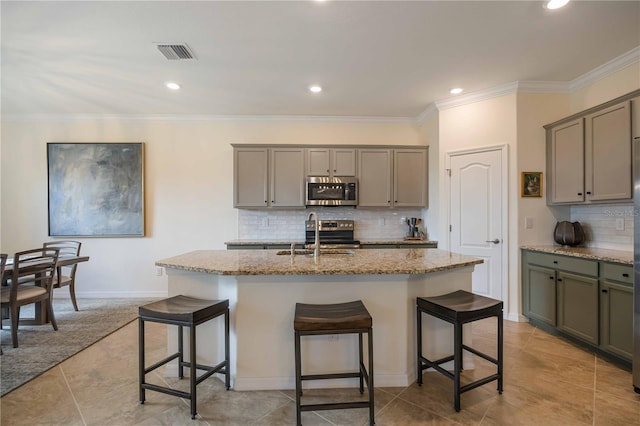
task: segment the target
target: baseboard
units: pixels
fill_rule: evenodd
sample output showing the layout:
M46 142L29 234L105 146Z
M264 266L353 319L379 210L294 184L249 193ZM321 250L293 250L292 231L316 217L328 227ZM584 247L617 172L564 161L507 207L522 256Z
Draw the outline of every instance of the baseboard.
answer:
M118 298L164 298L168 297L168 293L165 291L120 291L116 292L100 291L95 292L76 292L76 298L80 299L83 298L95 298L99 299ZM54 298L69 298L68 292L62 291L53 291Z
M520 322L528 322L528 318L518 313L509 313L503 317L507 320L509 321Z
M293 376L284 378L233 378L233 390L240 391L267 390L276 390L295 389L295 378ZM325 388L336 388L357 387L359 382L356 377L351 379L334 379L311 381L304 381L303 387L308 389ZM375 387L406 387L410 385L409 378L407 375L375 375Z

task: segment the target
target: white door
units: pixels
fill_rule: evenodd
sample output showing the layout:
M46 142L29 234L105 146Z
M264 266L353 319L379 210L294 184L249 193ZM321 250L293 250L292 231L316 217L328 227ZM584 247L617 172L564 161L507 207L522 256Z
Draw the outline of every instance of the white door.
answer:
M504 147L490 149L448 154L450 175L450 245L450 251L481 258L485 261L475 267L472 278L473 292L500 300L503 300L503 279L506 279L503 270L504 239L508 236L503 235L503 223L506 223L506 189L503 184L506 180Z

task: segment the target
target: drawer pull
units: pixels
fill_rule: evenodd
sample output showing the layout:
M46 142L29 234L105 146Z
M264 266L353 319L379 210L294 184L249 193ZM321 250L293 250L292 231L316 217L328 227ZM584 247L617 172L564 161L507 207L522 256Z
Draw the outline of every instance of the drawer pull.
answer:
M558 261L554 260L553 262L554 264L558 264Z
M548 278L552 280L555 278L552 276L551 276Z
M629 276L629 274L627 273L623 273L622 276L626 278L630 277Z
M602 293L608 293L608 290L606 289L602 289Z
M558 282L562 282L563 281L562 278L558 278L557 280Z

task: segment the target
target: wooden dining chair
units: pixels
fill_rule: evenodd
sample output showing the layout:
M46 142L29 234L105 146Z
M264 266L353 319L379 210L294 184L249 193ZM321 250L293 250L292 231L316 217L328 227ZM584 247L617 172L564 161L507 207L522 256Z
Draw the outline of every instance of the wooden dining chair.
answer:
M54 277L53 284L53 288L60 288L64 286L69 286L70 297L75 310L78 311L78 309L75 292L75 279L77 266L77 263L69 266L56 267L58 268ZM42 243L44 248L58 248L60 251L59 257L76 257L80 255L81 243L82 242L66 240L68 241L62 240Z
M39 248L15 253L12 268L12 273L7 282L7 286L0 287L0 300L2 308L8 308L11 322L12 343L14 348L18 348L18 337L17 333L19 320L20 307L38 302L46 303L47 313L54 330L58 330L51 303L51 298L54 274L59 253L59 248Z
M8 255L4 253L3 253L1 254L0 255L0 285L3 281L6 262ZM1 346L0 349L0 355L4 354L3 353Z

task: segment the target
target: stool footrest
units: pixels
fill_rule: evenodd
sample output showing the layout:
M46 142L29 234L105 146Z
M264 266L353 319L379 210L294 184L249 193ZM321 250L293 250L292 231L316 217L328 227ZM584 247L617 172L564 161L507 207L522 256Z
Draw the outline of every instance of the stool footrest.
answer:
M349 373L334 373L326 374L304 375L301 376L301 380L312 380L324 379L347 378L356 378L360 377L360 373L356 372L351 372Z
M143 389L147 389L179 397L187 399L191 399L191 394L189 393L170 388L168 388L148 383L144 383L140 385Z
M154 370L166 364L174 359L178 358L180 355L180 353L176 353L174 354L169 356L163 359L144 369L144 373L145 375Z
M478 380L460 387L460 393L463 393L490 382L498 379L500 375L496 374L494 374Z
M464 349L492 363L497 365L498 364L498 360L488 355L468 346L464 345L463 344L463 349Z
M300 405L300 411L310 411L331 410L335 409L358 408L365 408L369 407L369 401L357 401L352 402L331 403L319 404L314 404Z

